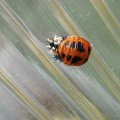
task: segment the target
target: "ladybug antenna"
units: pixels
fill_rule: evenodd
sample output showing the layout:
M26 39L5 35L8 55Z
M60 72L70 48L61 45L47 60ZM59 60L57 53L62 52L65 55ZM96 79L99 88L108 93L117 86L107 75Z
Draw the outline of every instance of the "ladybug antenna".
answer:
M53 41L54 40L47 39L48 42L52 43Z
M45 46L48 48L51 48L51 46L49 45Z
M62 35L62 38L63 40L67 38L66 37L69 35Z

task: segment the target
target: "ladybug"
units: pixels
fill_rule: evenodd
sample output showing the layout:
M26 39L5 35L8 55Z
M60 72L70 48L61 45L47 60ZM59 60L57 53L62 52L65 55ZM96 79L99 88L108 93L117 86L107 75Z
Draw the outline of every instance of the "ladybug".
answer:
M86 40L85 39L80 37L81 36L68 36L66 35L62 37L59 37L55 35L54 39L53 40L47 39L49 43L49 45L47 46L50 50L50 52L54 57L57 60L59 60L65 64L69 66L78 66L82 65L87 62L90 55L92 49L92 45Z

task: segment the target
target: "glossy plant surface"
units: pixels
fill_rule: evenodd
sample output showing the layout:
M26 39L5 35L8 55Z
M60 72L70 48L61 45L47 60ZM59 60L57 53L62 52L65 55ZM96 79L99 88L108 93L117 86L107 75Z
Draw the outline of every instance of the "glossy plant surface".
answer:
M120 2L119 0L0 0L0 120L120 120L120 14L119 10ZM88 62L82 66L78 67L65 65L56 61L53 61L46 47L47 43L47 38L51 38L55 35L75 35L84 37L92 43L92 50L90 58Z

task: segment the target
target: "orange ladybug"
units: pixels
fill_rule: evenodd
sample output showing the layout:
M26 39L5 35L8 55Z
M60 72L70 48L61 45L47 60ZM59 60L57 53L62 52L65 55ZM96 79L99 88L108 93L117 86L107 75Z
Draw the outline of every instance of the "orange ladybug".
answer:
M78 36L66 36L66 35L62 37L59 37L55 35L54 39L53 40L47 39L49 43L50 44L46 47L50 48L50 52L54 57L57 60L59 60L65 64L69 66L71 65L72 66L79 66L87 62L91 52L92 48L91 44L86 40L85 39Z

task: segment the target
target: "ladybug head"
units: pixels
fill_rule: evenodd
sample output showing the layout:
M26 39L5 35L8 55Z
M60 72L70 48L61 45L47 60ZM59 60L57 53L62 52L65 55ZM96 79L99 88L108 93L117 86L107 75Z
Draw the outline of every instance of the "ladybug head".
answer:
M50 53L54 55L57 55L57 50L59 45L63 39L63 37L59 37L55 35L53 40L49 39L46 40L50 43L49 44L48 46L45 46L50 49Z

